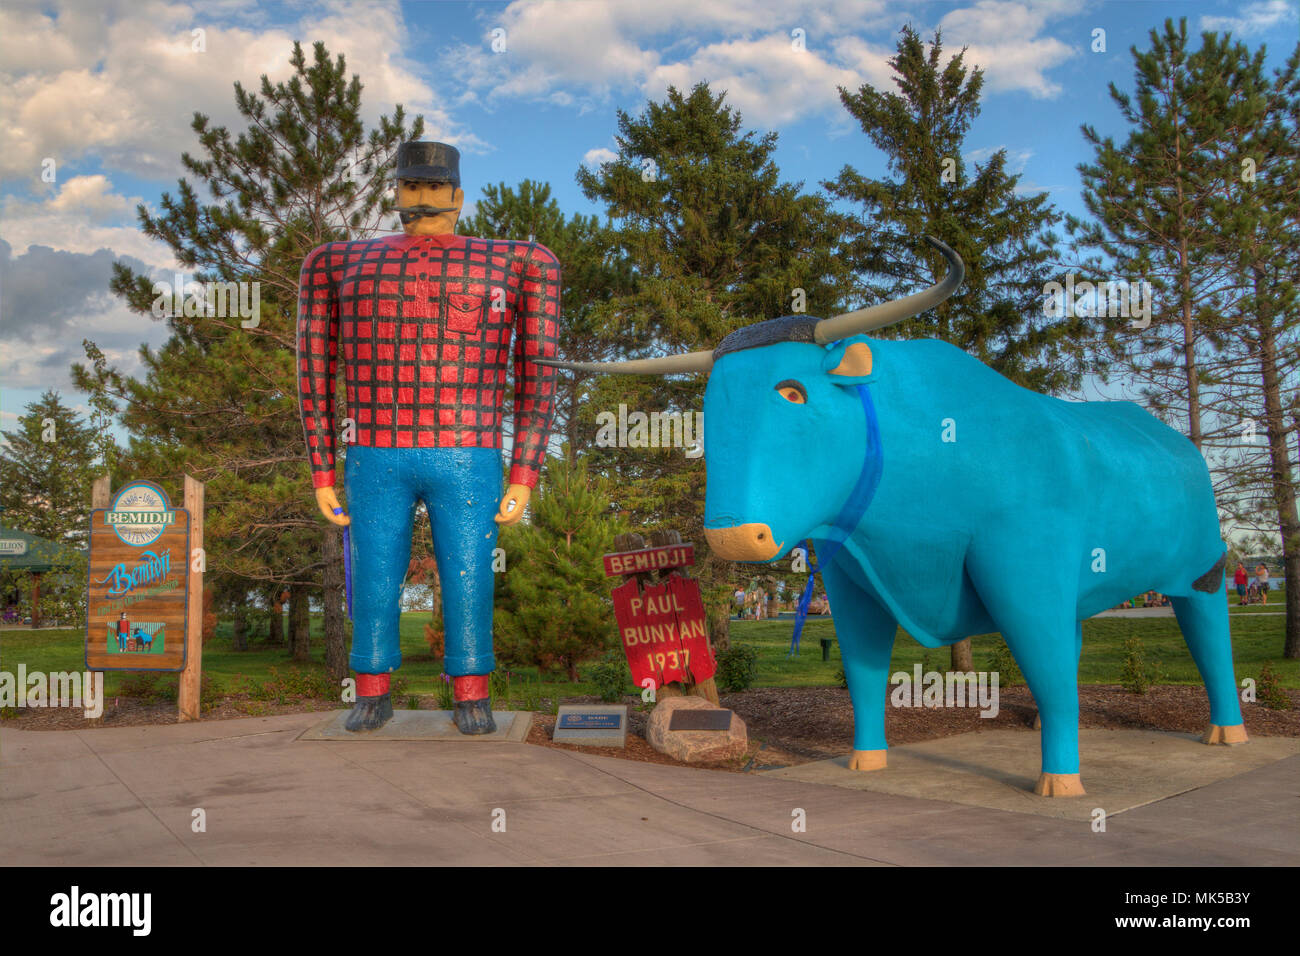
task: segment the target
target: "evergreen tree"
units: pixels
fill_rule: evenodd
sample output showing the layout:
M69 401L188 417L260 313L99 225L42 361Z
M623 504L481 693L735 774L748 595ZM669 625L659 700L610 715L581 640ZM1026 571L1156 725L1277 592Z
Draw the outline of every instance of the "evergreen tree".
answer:
M192 125L204 153L199 157L183 154L182 163L200 185L181 179L177 195L163 194L159 216L140 206L138 214L144 234L167 243L176 259L200 281L260 283L260 314L254 319L200 309L173 310L166 320L173 335L159 350L142 349L145 376L134 380L96 360L93 343L86 347L94 367L74 366L77 386L122 406L122 420L132 434L130 456L142 473L165 474L186 471L207 482L208 573L243 578L247 587L221 589L236 601L254 591L291 589L295 627L302 630L307 589L322 585L322 536L341 533L321 519L314 501L298 409L296 359L297 281L306 252L325 242L370 236L392 219L391 159L399 143L420 137L424 123L418 116L408 129L401 105L367 134L361 119L361 81L317 42L310 63L296 42L290 59L295 75L274 85L263 75L258 93L235 84L235 102L247 128L236 135L196 112ZM150 315L158 298L151 278L118 264L110 287L138 314ZM337 576L332 576L326 602L326 644L340 646L345 639ZM290 643L303 655L307 634L296 633ZM344 391L338 388L341 421Z
M938 31L928 49L912 27L904 27L891 64L899 92L881 92L865 84L856 93L840 88L840 100L887 159L890 178L870 179L848 165L825 188L838 199L861 208L845 220L845 257L868 297L883 301L901 297L946 275L946 262L920 239L924 233L939 237L961 255L967 269L961 289L937 308L879 333L910 339L932 336L957 345L1015 382L1051 394L1076 384L1081 376L1071 338L1081 329L1077 319L1048 319L1043 308L1045 284L1054 278L1052 264L1058 239L1049 228L1060 220L1046 193L1018 194L1019 175L1008 174L1006 149L999 149L970 172L963 159L968 131L979 113L983 72L964 66L964 50L945 62Z
M618 159L595 170L582 168L576 176L585 196L606 206L612 257L631 265L634 287L592 307L594 318L606 332L610 359L713 348L728 333L749 323L801 311L822 315L837 313L846 288L828 206L823 197L802 193L802 183L783 182L772 156L778 136L742 131L742 117L701 82L686 95L671 86L664 102L650 102L638 117L618 111ZM713 558L703 539L704 461L679 447L599 448L592 449L592 469L618 477L615 499L622 514L634 515L645 530L676 530L695 544L713 640L724 640L731 607L731 563ZM692 415L701 409L705 380L700 376L656 378L595 376L581 383L580 432L596 436L598 414L617 414L621 403L629 410ZM782 436L757 436L758 440L779 441Z
M1227 245L1215 223L1221 219L1224 181L1222 166L1213 162L1214 140L1227 132L1217 114L1231 93L1226 80L1188 50L1186 21L1166 20L1162 34L1150 30L1151 50L1132 50L1135 67L1135 96L1128 95L1111 82L1109 93L1131 130L1121 145L1084 124L1083 137L1095 148L1095 162L1078 166L1084 183L1083 201L1094 219L1086 222L1069 217L1066 228L1077 236L1076 245L1105 255L1113 275L1150 282L1154 301L1149 325L1140 329L1123 319L1107 323L1104 356L1142 384L1143 399L1156 414L1184 425L1193 443L1200 449L1205 426L1200 365L1215 344L1215 332L1233 272L1224 255ZM1102 274L1107 266L1093 259L1091 271Z
M14 429L3 432L0 457L0 523L36 536L81 548L87 544L92 485L101 468L106 434L93 428L51 389L43 393L39 400L28 404ZM112 435L107 434L107 443L112 444Z
M1300 43L1271 79L1264 71L1264 48L1252 54L1245 44L1207 32L1200 48L1191 58L1193 70L1218 88L1213 112L1200 120L1209 163L1220 170L1220 193L1214 206L1214 224L1234 279L1215 327L1216 353L1203 366L1203 393L1210 423L1204 436L1204 448L1215 469L1219 504L1240 530L1271 530L1280 543L1287 584L1300 580L1300 473L1291 450L1300 416L1300 302L1294 277L1300 265ZM1284 657L1300 658L1300 586L1287 587Z
M609 498L610 482L599 476L589 475L584 458L569 459L567 454L548 460L531 504L531 521L503 528L498 539L505 555L505 572L497 578L494 645L497 655L507 662L564 669L569 680L578 680L578 663L599 656L615 644L616 636L608 582L604 574L602 555L612 550L614 536L622 529Z
M525 179L515 187L487 184L473 214L458 223L458 233L486 238L535 240L555 253L562 265L562 298L564 313L559 328L558 354L570 361L603 361L610 353L609 335L602 327L599 306L631 290L631 265L612 254L612 244L595 216L564 216L548 185ZM595 433L581 428L580 405L587 375L561 375L556 380L554 434L561 437L572 459L591 446ZM505 428L512 427L513 416L506 416Z
M941 279L948 269L943 259L920 239L926 233L940 238L961 255L967 269L961 289L937 308L877 334L907 338L935 337L957 345L1020 385L1052 393L1077 383L1081 373L1071 338L1078 335L1081 323L1074 317L1053 320L1044 315L1044 287L1053 277L1050 265L1058 238L1049 230L1060 218L1045 194L1018 195L1019 176L1007 173L1005 148L969 172L963 159L966 135L978 114L983 73L963 65L964 50L944 63L939 32L928 49L914 29L905 26L891 62L899 92L881 92L865 84L856 93L840 88L840 100L887 159L890 178L872 179L847 166L826 188L836 198L861 207L861 213L844 217L845 259L871 296L881 301L899 298ZM969 639L952 646L952 667L963 672L973 669Z

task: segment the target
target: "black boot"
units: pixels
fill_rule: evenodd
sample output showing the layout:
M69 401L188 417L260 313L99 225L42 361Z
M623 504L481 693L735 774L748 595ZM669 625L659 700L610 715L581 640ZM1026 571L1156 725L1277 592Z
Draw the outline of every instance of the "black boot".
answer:
M386 692L378 696L359 696L345 722L345 730L352 732L368 731L380 728L394 716L390 693Z
M478 735L494 733L497 729L493 717L490 698L476 700L455 702L453 719L461 733L467 735Z

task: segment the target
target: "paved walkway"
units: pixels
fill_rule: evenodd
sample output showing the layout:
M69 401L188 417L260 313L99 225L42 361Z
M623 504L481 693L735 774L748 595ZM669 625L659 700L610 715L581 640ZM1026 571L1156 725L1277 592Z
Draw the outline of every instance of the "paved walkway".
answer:
M5 864L407 865L632 864L958 865L963 864L1300 865L1295 809L1300 782L1298 755L1111 817L1105 833L1093 833L1088 823L755 774L732 774L627 761L513 743L333 742L296 739L323 717L320 713L165 726L56 732L0 730L0 857ZM207 832L192 832L195 809L204 810ZM791 830L801 810L807 831Z

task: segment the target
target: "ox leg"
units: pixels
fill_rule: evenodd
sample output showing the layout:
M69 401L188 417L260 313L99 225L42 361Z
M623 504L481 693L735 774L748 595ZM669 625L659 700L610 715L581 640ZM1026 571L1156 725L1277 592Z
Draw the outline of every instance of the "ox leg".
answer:
M1186 597L1170 597L1182 633L1205 684L1210 704L1210 725L1202 740L1208 744L1240 744L1248 741L1241 714L1235 680L1226 596L1222 589L1212 594L1196 592Z
M1079 715L1077 674L1082 642L1081 623L1070 620L1025 620L1003 623L1003 634L1037 703L1041 725L1041 774L1033 792L1041 796L1064 797L1084 795L1079 769L1078 734Z
M854 714L854 749L849 759L849 769L862 771L882 769L886 766L885 709L890 661L897 627L896 621L877 601L851 581L834 562L822 573L831 609Z

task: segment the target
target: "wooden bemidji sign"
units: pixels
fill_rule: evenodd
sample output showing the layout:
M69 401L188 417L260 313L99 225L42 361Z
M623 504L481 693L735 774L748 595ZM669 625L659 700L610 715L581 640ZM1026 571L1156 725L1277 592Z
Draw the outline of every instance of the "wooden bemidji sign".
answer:
M187 475L184 479L184 508L174 509L162 488L148 481L131 481L110 497L110 478L99 477L93 485L89 561L86 666L91 671L122 670L179 671L178 716L180 721L199 720L202 654L204 484Z
M605 555L604 560L607 577L624 576L628 579L611 592L620 636L636 687L643 688L652 679L657 690L672 682L695 686L712 678L716 670L698 581L685 575L683 568L693 563L693 545L673 544ZM652 572L668 572L658 583L650 583L647 575Z
M91 511L86 662L88 670L127 670L182 671L188 658L186 645L188 581L190 565L190 516L188 510L172 508L164 490L149 481L133 481L119 490L108 507Z

